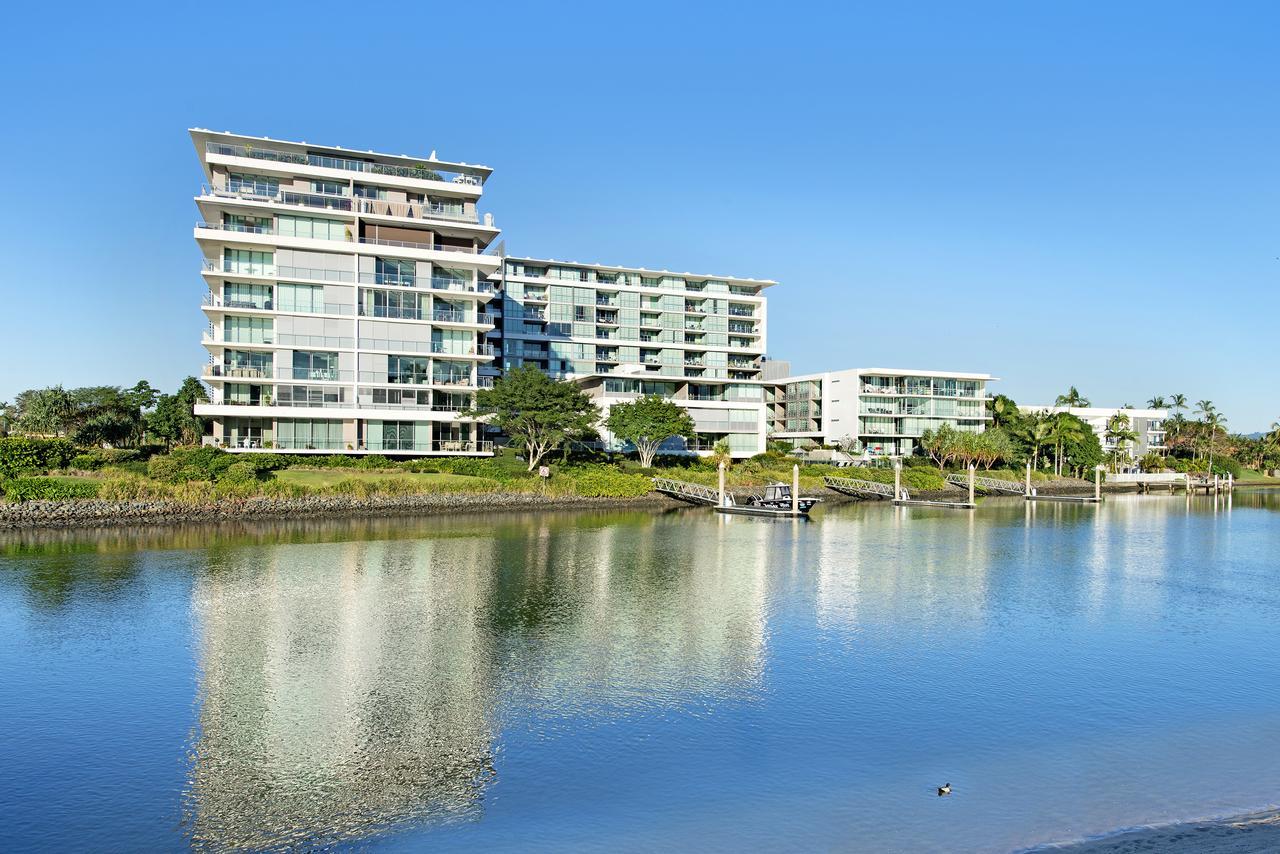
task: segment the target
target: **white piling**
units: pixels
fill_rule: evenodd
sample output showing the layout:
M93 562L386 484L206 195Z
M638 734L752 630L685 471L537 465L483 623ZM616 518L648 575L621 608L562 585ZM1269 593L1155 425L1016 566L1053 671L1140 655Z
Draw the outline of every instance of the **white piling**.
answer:
M970 464L968 468L968 504L975 504L975 464Z
M1095 466L1095 501L1100 501L1101 497L1101 473L1102 469L1101 466Z
M895 460L894 465L894 500L897 500L901 498L901 466L900 462Z
M725 464L722 460L719 464L718 495L718 506L722 507L726 506L725 501Z
M1031 494L1031 463L1029 460L1026 465L1025 484L1025 495L1030 496Z
M793 464L792 502L792 515L799 515L799 469L798 464Z

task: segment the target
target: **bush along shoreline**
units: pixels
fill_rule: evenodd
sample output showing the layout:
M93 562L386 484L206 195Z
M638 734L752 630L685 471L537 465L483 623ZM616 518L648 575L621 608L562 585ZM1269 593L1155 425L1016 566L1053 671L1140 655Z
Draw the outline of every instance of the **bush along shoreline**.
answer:
M380 456L236 454L212 447L108 449L79 449L65 439L0 438L0 528L95 526L309 516L436 514L508 509L556 509L684 506L652 493L652 476L660 475L714 487L718 478L716 459L665 457L658 468L641 468L635 460L596 453L553 462L549 479L530 472L525 462L509 451L485 458L416 458L397 461ZM729 463L726 480L729 491L752 491L772 482L790 482L794 458L777 450ZM822 477L830 475L893 483L893 469L882 467L837 468L808 464L800 467L801 492L822 496L829 505L854 500L825 489ZM919 498L953 499L965 490L945 481L942 471L926 460L914 459L902 470L902 484ZM1034 472L1035 485L1041 491L1083 491L1093 484ZM1017 472L983 471L983 475L1021 480Z

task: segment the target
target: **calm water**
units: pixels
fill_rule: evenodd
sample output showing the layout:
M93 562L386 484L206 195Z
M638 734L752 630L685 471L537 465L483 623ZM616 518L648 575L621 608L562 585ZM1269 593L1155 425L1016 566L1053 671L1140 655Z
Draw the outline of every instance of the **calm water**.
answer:
M1231 501L1163 496L1113 498L1100 508L990 499L975 513L868 505L823 508L809 524L719 517L703 512L526 515L0 538L0 850L352 847L394 850L459 849L1005 851L1137 825L1252 810L1280 801L1280 495L1238 492ZM951 799L933 794L943 781L955 785Z

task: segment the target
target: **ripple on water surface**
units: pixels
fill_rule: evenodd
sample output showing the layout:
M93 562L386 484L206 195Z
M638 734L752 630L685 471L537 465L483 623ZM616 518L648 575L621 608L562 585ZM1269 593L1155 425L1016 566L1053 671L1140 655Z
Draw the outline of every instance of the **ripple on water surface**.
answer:
M794 849L1005 851L1132 827L1263 808L1280 792L1280 683L1271 660L1280 608L1278 498L1238 493L1230 502L1165 496L1112 498L1099 508L989 499L975 512L860 505L824 508L808 524L678 513L513 514L434 520L379 520L13 536L0 542L0 725L6 733L0 842L6 850L181 847L277 849L358 843L393 847Z

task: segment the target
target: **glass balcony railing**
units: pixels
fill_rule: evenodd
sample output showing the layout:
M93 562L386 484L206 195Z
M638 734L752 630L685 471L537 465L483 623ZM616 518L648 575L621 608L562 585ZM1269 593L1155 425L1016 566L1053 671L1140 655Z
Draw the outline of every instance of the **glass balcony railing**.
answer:
M485 175L454 170L428 162L419 164L403 165L374 162L352 158L297 152L254 146L245 146L209 141L205 145L208 154L239 157L297 165L304 165L341 170L422 180L438 181L471 186L480 186L484 184Z

